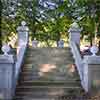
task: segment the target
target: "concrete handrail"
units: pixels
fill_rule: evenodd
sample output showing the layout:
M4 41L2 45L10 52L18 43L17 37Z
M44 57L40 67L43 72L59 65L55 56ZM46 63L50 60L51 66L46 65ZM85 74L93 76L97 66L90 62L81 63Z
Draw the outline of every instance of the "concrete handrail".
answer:
M26 27L25 22L22 22L22 25L18 27L18 42L17 51L17 55L14 53L15 51L14 52L12 48L12 51L8 44L4 44L2 48L3 55L2 53L0 56L0 100L2 99L3 100L11 100L15 94L15 91L19 76L19 74L21 71L21 67L24 61L25 54L28 44L28 30L29 32L27 25ZM14 58L15 54L17 59L14 59L15 57Z
M27 49L28 44L29 36L28 32L29 30L24 21L22 22L22 26L19 26L17 30L18 32L18 41L17 54L17 59L15 63L15 79L14 83L15 81L14 88L14 92L16 88L16 86L18 82L19 75L21 71L21 66L23 65L24 61L25 53Z
M99 76L100 74L98 74L100 69L100 56L94 56L86 55L83 57L81 57L80 51L76 43L74 42L70 42L70 45L73 56L75 60L75 64L76 64L79 75L80 76L81 84L84 90L87 92L91 91L93 86L98 86L99 85L100 87L100 84L97 82L95 82L100 80Z
M73 56L75 60L75 63L77 67L81 80L82 80L83 74L82 76L83 66L83 60L81 56L80 52L77 46L74 42L71 42L70 45Z
M83 58L81 56L80 51L77 45L78 44L73 43L75 42L70 42L70 46L73 56L75 60L75 63L77 67L78 72L80 77L81 83L82 86L85 91L88 92L88 69L85 68L88 68L84 66Z

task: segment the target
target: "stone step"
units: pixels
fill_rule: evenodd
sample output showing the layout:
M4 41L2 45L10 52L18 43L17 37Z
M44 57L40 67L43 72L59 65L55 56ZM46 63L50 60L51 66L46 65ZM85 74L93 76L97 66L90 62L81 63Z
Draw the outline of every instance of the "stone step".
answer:
M56 72L60 73L64 73L68 72L69 73L73 73L77 71L76 68L77 67L72 64L66 64L61 66L59 63L59 65L53 64L40 64L36 66L37 65L31 65L30 63L30 66L24 66L22 69L23 74L24 73L27 72L25 73L29 72L32 73L37 72L41 72L54 73L58 73ZM43 71L46 70L47 69L47 71Z
M43 52L40 53L32 51L34 52L30 53L32 52L26 52L26 54L28 57L32 57L36 56L34 57L38 56L39 58L40 55L45 56L50 55L48 56L56 57L61 56L59 57L64 57L64 55L70 57L68 56L73 56L71 52L69 51L65 51L67 52L63 53L59 51L59 53L58 54L53 52L52 53L50 52L46 53L48 52L41 53Z
M74 87L76 86L70 87L61 85L63 86L43 86L39 85L41 86L21 86L17 87L17 90L22 89L20 90L24 89L22 90L27 89L25 90L30 89L37 89L35 88L40 89L49 89L54 88L52 89L56 88L55 89L57 88L66 89L66 88L68 89L72 88L71 89L75 88L73 89L81 89L81 87L80 86Z
M82 90L79 87L78 88L74 88L72 87L72 88L33 88L33 89L30 88L30 90L28 89L27 90L24 89L24 91L22 91L20 90L15 94L19 96L29 96L30 97L36 98L36 97L39 98L39 97L42 97L43 98L43 97L48 97L49 98L49 96L54 97L54 96L71 95L71 94L73 95L76 94L76 92L78 93L78 92L82 92ZM70 94L70 93L72 93Z
M78 87L76 86L81 87L80 81L76 81L72 80L68 81L51 81L47 80L49 81L45 80L47 81L43 80L45 81L41 80L30 80L26 81L21 81L20 83L21 87L22 85L27 86L34 86L32 85L37 86L52 86L50 87L55 86L60 86L73 87Z
M72 53L68 52L67 52L64 54L59 53L61 54L52 54L48 53L50 54L45 54L45 57L47 55L48 55L52 57L72 57L73 56ZM33 57L33 58L36 57L40 57L40 55L43 55L44 56L41 52L41 54L39 54L35 52L33 53L26 53L27 57L30 57L28 58Z
M50 80L50 79L43 78L41 78L37 76L32 77L26 76L28 77L22 77L21 80L24 81L29 81L27 80L32 81L30 80L36 81L40 80L41 81L46 81ZM54 81L54 80L57 81L67 81L65 80L70 81L80 81L79 77L75 77L77 78L64 79L57 79L59 80L55 79L51 79L51 80Z
M43 65L43 64L50 64L50 65L61 66L61 65L66 65L66 66L70 64L71 65L75 64L75 61L74 60L69 60L70 59L62 60L62 61L59 60L58 61L53 61L52 60L51 61L47 59L46 60L41 60L41 61L39 60L38 62L37 61L25 61L25 63L24 63L24 68L28 68L31 67L32 69L33 67L37 66L37 67ZM38 63L38 64L37 64Z
M16 95L14 99L12 100L66 100L64 99L60 99L66 96L74 96L78 95L83 92L83 90L81 86L80 79L77 72L76 67L73 71L71 68L75 61L74 60L72 54L70 50L70 48L28 48L27 52L26 53L26 57L24 63L23 67L22 65L22 70L19 82L17 85L16 91ZM45 72L45 70L43 70L48 68L50 69ZM39 73L41 72L42 74Z
M29 49L26 53L26 55L30 57L30 56L34 57L35 56L36 58L37 54L39 56L40 55L45 56L49 56L47 55L55 57L53 56L62 56L66 55L64 56L70 55L71 57L72 54L69 48L32 48L34 49Z
M66 59L68 58L63 59L65 58L39 58L35 59L37 58L33 59L32 58L27 60L26 59L25 63L28 64L35 62L36 64L36 62L39 64L73 64L74 63L74 59L70 58ZM37 61L38 61L39 62L37 62Z
M66 73L64 73L58 72L54 70L55 71L47 72L43 72L43 74L51 76L49 75L53 76L51 75L58 76L56 75L60 76L61 74L61 76L65 75L65 77L69 76L70 77L74 77L79 75L75 72L70 72L66 71ZM42 77L40 74L40 71L35 71L33 70L29 71L31 70L24 71L26 70L22 71L22 75L24 76L25 74L25 78L28 74L28 76L32 76L30 75L34 76L34 75ZM67 72L68 72L68 73L67 74Z
M82 91L81 87L80 86L76 86L75 88L75 86L71 87L70 85L70 87L66 86L19 86L21 87L17 87L16 91L19 95L19 93L24 91L25 92L29 92L38 93L45 92L43 93L47 92L52 89L53 90L55 90L60 89L58 90L62 89L60 90L66 90L66 92L71 91L69 90L78 91L78 90Z
M40 98L42 97L37 98L33 97L35 98L32 97L26 96L16 96L16 98L15 96L13 100L56 100L58 98L56 97L51 97L51 95L48 99L48 97L42 98L44 97ZM64 99L59 99L62 100Z
M33 94L33 92L28 92L28 93L22 92L23 93L17 94L18 96L23 98L23 100L26 98L28 98L26 100L29 100L29 98L32 98L32 100L35 98L35 99L40 99L41 98L42 100L45 99L48 100L49 98L53 98L51 100L55 98L57 98L63 96L63 95L71 95L67 93L64 93L60 95L59 93L58 94L56 93L56 95L53 94L52 96L50 93L47 94L47 92L46 93L35 93ZM53 92L52 92L53 93ZM54 92L55 93L55 92Z
M12 100L94 100L94 98L89 99L87 95L85 93L84 95L84 91L82 94L78 94L77 92L77 95L71 94L66 94L61 96L61 95L53 97L50 96L48 99L48 97L42 98L44 97L40 98L35 98L27 96L23 96L23 97L18 96L14 99ZM96 98L95 100L97 100ZM99 100L99 99L98 98L98 100Z
M73 95L72 94L70 95L69 94L68 95L66 94L66 95L62 95L62 96L50 97L48 98L48 97L47 98L45 97L45 98L33 98L33 97L24 96L22 98L18 96L14 100L94 100L93 98L92 99L89 99L87 95L84 95L84 93L79 95L79 94L75 95L74 94ZM95 100L97 100L96 98ZM99 100L99 99L98 99Z
M63 54L67 52L71 52L72 51L68 48L36 48L32 49L28 49L26 53L34 53L35 52L39 54L44 53L42 54L47 53L54 54L52 53L57 54L58 54L62 53ZM59 53L59 52L60 52L61 53Z
M56 51L54 52L60 51L64 52L72 50L68 47L61 48L57 47L41 47L43 48L36 47L38 48L29 47L27 52L29 52L33 51L31 52L36 51L50 51L51 52Z
M60 81L65 80L72 80L76 79L74 80L79 79L78 73L74 72L74 73L69 72L71 73L65 72L67 73L56 72L58 71L52 72L50 72L42 73L42 76L40 72L36 71L38 72L32 71L33 72L29 72L25 71L27 72L22 72L21 75L21 79L24 80L28 80L29 79L34 80L38 79L36 80L44 80L42 79L49 80L62 80Z
M73 60L73 57L69 55L56 56L46 55L48 56L36 55L32 57L30 57L24 61L30 60L33 61L40 59L38 60L47 59L51 59L56 60L54 59L61 60L67 60L65 59Z
M30 67L26 67L22 69L22 72L25 73L35 73L33 72L37 73L40 72L39 68L36 68L36 67L32 69L31 66ZM55 72L53 71L57 72L55 70L57 69L53 69L52 71ZM74 72L75 74L75 71ZM77 72L76 71L76 73L77 73Z
M36 76L31 77L27 76L28 77L21 77L20 79L23 81L39 81L37 80L44 81L49 81L47 80L56 81L80 81L79 77L74 77L76 78L70 77L68 78L70 79L59 77L61 78L57 77L51 78L53 77L49 78L48 78Z
M59 73L55 72L57 73L45 73L47 74L43 73L47 76L41 76L37 73L36 72L32 73L28 72L23 72L22 75L21 79L24 80L32 79L30 80L34 79L32 80L36 79L40 79L41 80L45 79L46 81L46 79L49 80L49 79L54 80L74 80L79 79L79 75L78 77L77 73L71 74L66 73L66 76L65 74L63 75Z

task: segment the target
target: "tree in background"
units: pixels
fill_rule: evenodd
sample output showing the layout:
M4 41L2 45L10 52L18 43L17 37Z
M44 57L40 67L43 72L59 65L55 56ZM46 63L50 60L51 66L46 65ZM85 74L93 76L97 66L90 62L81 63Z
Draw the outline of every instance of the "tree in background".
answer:
M100 1L98 0L90 1L92 0L17 0L17 1L15 0L9 3L8 1L6 2L3 0L2 1L3 5L2 15L2 25L1 23L2 29L2 33L7 35L6 36L8 37L11 33L12 32L16 33L16 29L19 24L22 20L25 20L27 23L29 27L30 31L30 37L31 35L33 41L35 37L38 41L43 41L48 45L46 46L50 46L53 44L49 42L51 41L55 41L58 42L61 38L62 35L65 34L65 36L68 36L68 32L67 32L70 26L70 24L74 22L75 20L82 28L83 26L82 36L84 36L84 34L89 35L91 42L91 46L92 44L92 37L93 39L95 32L99 33L100 28L96 26L100 26L100 22L99 18L100 14ZM99 29L96 31L94 30ZM5 37L5 35L3 36Z
M22 20L26 20L31 31L31 33L30 31L33 40L35 38L40 41L45 41L48 46L50 46L51 45L49 41L52 40L59 42L57 41L59 41L61 37L61 33L65 33L68 27L71 22L70 19L69 19L60 12L59 11L59 6L62 2L63 1L54 0L48 1L50 0L34 0L26 1L22 0L21 2L20 0L20 6L19 6L17 11L18 11L17 17Z
M73 21L75 21L83 28L82 35L84 36L85 34L89 36L90 44L91 46L93 42L92 41L93 39L99 31L100 30L96 30L100 27L97 26L100 25L100 0L65 0L63 4L63 8L61 4L62 10L64 10L65 15L71 17Z
M2 43L2 39L1 28L1 15L0 18L0 54L1 52ZM1 4L0 9L0 15L2 12L2 4L0 0L0 6Z

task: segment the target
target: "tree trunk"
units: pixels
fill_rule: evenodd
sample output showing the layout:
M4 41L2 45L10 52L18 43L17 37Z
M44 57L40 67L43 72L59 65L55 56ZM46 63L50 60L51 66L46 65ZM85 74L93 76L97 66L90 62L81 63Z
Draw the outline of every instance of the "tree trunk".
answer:
M1 22L2 18L0 16L0 53L1 53L2 41L2 35ZM0 1L0 14L2 14L2 5L1 0Z
M90 46L92 46L93 45L92 40L92 38L90 38Z
M90 46L94 45L93 44L93 37L91 33L90 35Z
M100 52L100 40L98 46Z
M58 41L60 41L61 36L59 32L58 31L57 42L56 40L57 48L59 46Z

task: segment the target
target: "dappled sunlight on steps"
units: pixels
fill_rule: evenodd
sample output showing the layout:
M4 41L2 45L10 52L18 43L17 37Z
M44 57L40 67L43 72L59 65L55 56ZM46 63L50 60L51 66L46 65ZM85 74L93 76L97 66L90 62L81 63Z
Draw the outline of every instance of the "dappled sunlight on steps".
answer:
M68 97L71 98L73 97L75 98L79 96L80 94L80 98L85 93L82 88L81 86L80 79L78 73L74 64L74 60L69 48L28 48L27 52L26 53L26 57L24 63L24 64L22 67L22 71L20 74L19 82L16 89L16 94L14 98L14 100L66 100L64 99ZM81 99L84 100L86 99ZM70 100L72 99L68 99Z

